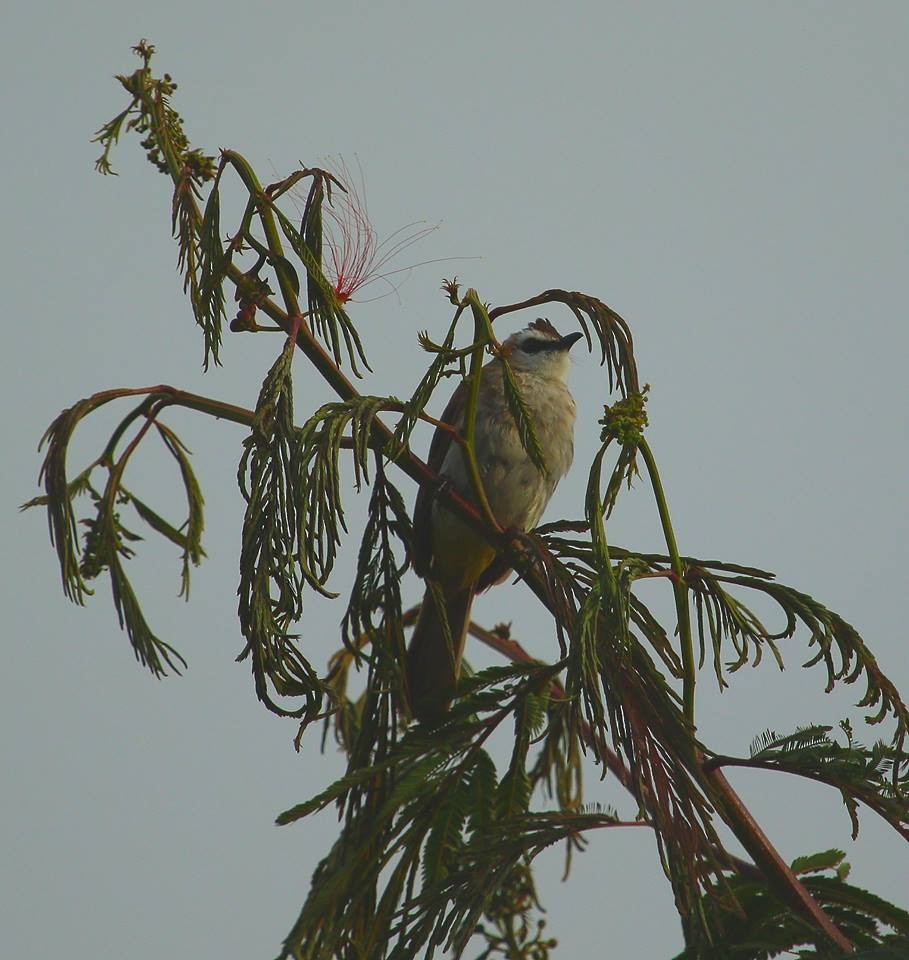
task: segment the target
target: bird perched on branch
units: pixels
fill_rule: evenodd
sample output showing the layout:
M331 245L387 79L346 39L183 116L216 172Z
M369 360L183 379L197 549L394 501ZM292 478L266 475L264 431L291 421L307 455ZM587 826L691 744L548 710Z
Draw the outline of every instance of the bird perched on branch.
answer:
M572 460L575 404L566 384L570 362L568 352L582 333L561 336L548 320L539 319L504 340L498 356L482 367L476 414L474 445L482 487L492 513L502 529L524 531L536 526L561 477L568 471ZM474 593L506 578L509 572L496 562L496 552L478 533L438 501L431 490L423 486L417 496L414 517L414 567L427 582L427 589L407 653L407 682L412 713L420 720L438 720L448 711L456 689ZM477 502L465 453L450 431L438 426L431 444L428 463L463 498ZM508 363L539 444L545 469L534 463L523 444L508 399L502 359ZM453 394L440 420L463 434L469 386L464 380Z

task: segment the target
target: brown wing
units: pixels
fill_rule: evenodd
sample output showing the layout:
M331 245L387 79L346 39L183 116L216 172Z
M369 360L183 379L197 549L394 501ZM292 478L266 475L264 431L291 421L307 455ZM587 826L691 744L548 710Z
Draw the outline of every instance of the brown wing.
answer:
M431 527L431 513L434 494L427 486L421 486L418 492L414 509L413 526L413 564L415 572L423 578L428 574L432 556ZM436 428L430 447L427 464L435 473L439 474L453 439L447 431ZM460 428L462 424L464 408L466 401L466 389L463 380L454 391L440 419L445 423Z

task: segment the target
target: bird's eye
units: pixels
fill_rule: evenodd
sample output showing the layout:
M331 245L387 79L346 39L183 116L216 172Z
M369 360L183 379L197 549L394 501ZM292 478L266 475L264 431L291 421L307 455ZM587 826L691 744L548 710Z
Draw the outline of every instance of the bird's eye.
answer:
M546 348L546 342L535 338L529 338L521 343L519 348L524 352L532 354L537 353Z

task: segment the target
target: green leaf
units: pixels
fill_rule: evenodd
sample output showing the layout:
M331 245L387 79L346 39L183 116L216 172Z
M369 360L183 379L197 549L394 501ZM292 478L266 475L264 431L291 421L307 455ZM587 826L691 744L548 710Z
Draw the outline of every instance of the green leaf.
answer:
M188 537L165 520L134 494L130 493L129 500L140 516L150 527L182 549L187 549L189 542Z
M471 832L475 832L489 825L495 817L495 805L497 781L497 776L495 764L484 749L477 752L477 757L471 772L470 781L470 810L469 825Z
M521 444L530 459L540 472L544 474L548 473L545 456L535 431L532 415L522 395L516 379L508 361L503 355L498 358L503 371L503 383L506 401L516 426Z
M321 464L323 471L314 483L300 459L301 432L293 424L292 362L296 346L289 340L264 379L257 404L255 426L246 441L238 472L239 487L247 503L243 524L240 555L239 620L247 645L241 657L251 657L257 695L275 713L303 717L307 723L319 716L327 688L300 649L290 629L302 616L304 582L332 597L323 584L331 568L339 539L340 495L336 460ZM287 709L273 701L269 685L281 696L305 699L302 706ZM314 512L317 523L309 526Z
M450 864L455 860L462 845L462 831L468 812L471 790L471 784L463 777L456 782L453 788L441 797L432 820L423 853L423 883L433 883L448 873Z
M352 771L336 781L319 794L300 804L295 805L278 815L275 822L279 825L288 825L322 809L332 803L341 799L352 789L373 779L381 770L381 766L375 766Z
M791 866L792 871L797 874L804 874L815 873L828 870L834 870L840 867L846 856L844 851L836 849L831 849L813 854L799 857L792 861Z
M274 208L282 231L306 270L308 295L309 322L318 335L323 339L337 364L342 367L346 355L356 376L360 376L358 362L370 369L359 333L339 301L334 289L324 273L322 266L322 223L321 214L322 194L321 177L325 175L320 172L315 178L307 203L302 231L298 231L286 216L278 208Z
M206 203L199 232L200 257L199 262L199 285L197 323L202 327L204 335L204 365L207 370L210 359L220 365L219 353L222 337L222 322L225 316L225 300L223 287L231 261L230 248L226 254L221 241L220 216L220 170Z

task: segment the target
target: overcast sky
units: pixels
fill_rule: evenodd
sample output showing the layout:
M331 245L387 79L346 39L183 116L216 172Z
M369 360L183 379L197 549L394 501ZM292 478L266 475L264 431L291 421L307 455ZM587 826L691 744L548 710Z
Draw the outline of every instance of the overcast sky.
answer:
M177 600L178 558L150 541L131 565L156 630L188 658L188 675L158 683L136 666L104 586L84 610L65 602L42 515L15 508L36 493L37 439L58 410L101 388L166 382L251 407L279 338L227 335L221 369L201 373L201 342L175 272L167 181L147 165L133 136L113 155L119 178L96 176L90 135L127 102L113 76L136 68L129 46L145 36L158 45L155 67L181 83L176 102L196 146L237 148L268 178L339 154L365 171L371 217L383 236L414 220L442 225L399 263L459 257L413 270L397 295L351 306L376 372L363 389L409 395L426 360L415 342L420 328L440 337L451 315L438 283L454 272L491 303L513 302L555 285L599 295L627 318L635 334L642 382L652 383L650 442L661 465L682 552L759 565L823 600L857 626L891 677L909 689L904 616L907 552L907 238L909 146L909 6L902 2L698 3L292 3L14 4L0 36L5 169L2 250L4 307L2 528L5 625L0 731L5 778L0 794L0 928L8 957L271 957L277 952L336 828L333 815L279 830L273 817L318 790L342 770L338 755L319 756L315 737L293 752L294 723L272 717L256 702L236 623L236 567L242 505L234 483L242 430L189 415L167 414L192 450L207 502L206 552L188 606ZM614 955L666 959L682 946L671 897L645 830L598 833L563 886L559 851L541 861L541 893L564 960L609 946ZM732 779L785 858L837 845L848 851L855 882L908 904L909 857L895 834L866 811L857 845L835 794L778 777L736 774ZM721 697L705 673L697 711L702 738L718 750L745 754L756 732L851 717L862 738L859 685L825 699L823 670L804 671L805 637L784 644L787 671L745 669ZM575 468L559 488L546 517L578 515L606 389L604 371L578 348L571 382L579 407ZM505 585L481 599L479 621L514 620L514 633L541 657L554 645L524 587ZM646 485L639 484L609 526L612 543L658 550L659 532ZM315 663L322 664L338 638L339 605L312 600L300 628ZM131 485L160 505L177 502L172 473L161 450L138 459ZM71 467L96 454L112 421L102 416L77 436ZM298 419L328 396L298 364ZM621 803L622 796L590 771L587 800ZM352 550L338 567L337 589L350 584ZM419 582L408 577L406 599L419 599ZM571 318L551 310L549 319L570 329Z

